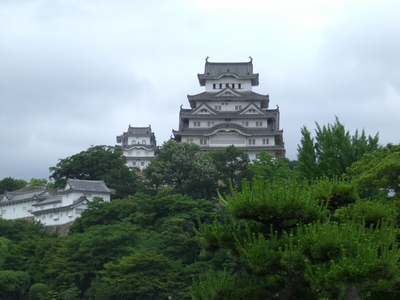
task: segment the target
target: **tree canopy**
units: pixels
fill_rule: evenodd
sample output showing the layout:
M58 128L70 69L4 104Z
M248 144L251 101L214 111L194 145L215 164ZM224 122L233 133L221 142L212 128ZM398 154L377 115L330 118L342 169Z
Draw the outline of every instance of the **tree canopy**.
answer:
M321 126L316 122L315 136L315 140L312 136L310 131L304 126L301 130L302 136L301 143L298 147L298 163L296 170L301 177L308 179L318 178L322 176L327 176L331 178L335 176L340 176L346 172L346 168L351 166L355 162L361 159L364 154L373 152L379 149L379 138L377 133L374 137L370 136L367 137L363 129L360 135L357 129L353 136L346 130L344 125L339 120L336 116L335 123Z
M68 179L95 180L102 180L106 183L108 187L116 190L115 198L123 198L127 196L132 195L137 191L139 184L136 174L129 169L126 165L126 158L124 157L121 149L117 147L105 146L93 146L86 150L63 159L60 159L56 166L48 168L52 174L49 179L53 179L56 187L63 187Z
M230 221L221 222L216 221L212 224L202 224L196 234L198 244L204 249L213 253L224 249L244 263L244 271L227 273L223 271L220 276L210 275L195 282L191 292L194 299L273 299L316 299L321 296L331 299L359 299L358 294L362 289L387 288L394 285L398 279L400 252L396 240L395 222L386 221L384 216L368 227L363 220L342 218L340 223L330 216L332 212L328 207L333 206L337 210L359 200L355 185L344 180L334 180L323 179L316 181L311 185L305 182L288 181L270 183L259 177L251 183L244 181L241 192L232 187L231 196L220 197L221 202L232 217ZM241 278L248 283L244 286L236 284L235 277ZM208 285L208 289L203 288Z
M9 177L7 177L0 180L0 193L2 193L5 191L12 191L23 188L24 187L28 184L27 183L25 180L20 179L16 179Z
M203 155L200 146L192 143L180 143L170 140L162 145L157 152L157 156L149 165L145 170L146 177L153 187L166 186L173 187L177 192L183 195L187 194L194 197L201 198L205 197L208 198L215 193L215 176L216 170L210 158Z
M240 182L244 179L250 179L253 175L249 167L250 160L248 156L244 151L239 149L232 145L223 150L219 151L213 151L206 154L211 158L214 165L216 169L216 174L215 181L218 181L220 190L224 190L224 187L229 189L229 185L230 183L236 186L240 186Z
M396 196L399 196L400 184L400 145L389 144L375 152L366 154L358 161L353 163L347 170L348 174L353 177L361 188L371 191L374 190L381 190L383 189L394 192Z

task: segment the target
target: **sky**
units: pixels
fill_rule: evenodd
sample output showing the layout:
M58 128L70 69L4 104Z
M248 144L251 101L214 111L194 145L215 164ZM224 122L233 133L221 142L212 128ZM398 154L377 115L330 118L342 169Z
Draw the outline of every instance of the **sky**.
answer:
M55 166L59 160L83 151L94 145L116 145L116 136L127 130L129 125L136 127L152 126L159 146L170 138L173 129L178 130L179 107L190 108L187 96L203 92L204 88L199 85L197 74L204 72L205 57L209 56L209 62L247 62L252 56L254 73L259 73L259 86L253 87L253 92L270 95L270 109L279 105L281 125L287 157L292 160L297 158L297 148L301 138L300 129L304 126L314 132L316 122L321 125L334 124L336 115L351 134L364 129L367 135L379 134L381 144L400 143L400 1L340 0L313 1L305 0L250 0L244 1L226 0L96 0L1 0L0 5L0 179L7 177L26 180L49 177L49 167Z

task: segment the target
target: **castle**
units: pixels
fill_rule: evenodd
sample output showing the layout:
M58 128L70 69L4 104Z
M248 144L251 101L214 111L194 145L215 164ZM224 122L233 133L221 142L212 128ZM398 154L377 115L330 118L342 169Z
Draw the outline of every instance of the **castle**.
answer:
M179 129L172 131L174 138L177 142L185 142L199 144L204 151L223 150L228 146L232 145L246 152L251 160L257 159L259 152L263 150L273 154L277 157L285 157L285 151L283 137L283 132L280 128L280 113L278 105L274 110L269 108L269 95L264 95L253 92L252 88L259 85L259 74L253 72L253 63L251 57L249 62L210 62L206 59L204 73L198 75L199 85L205 87L205 91L199 94L187 96L190 108L186 109L181 106L179 114ZM120 143L128 166L143 169L154 159L156 146L155 136L150 127L133 127L129 126L128 131L117 137L117 143Z

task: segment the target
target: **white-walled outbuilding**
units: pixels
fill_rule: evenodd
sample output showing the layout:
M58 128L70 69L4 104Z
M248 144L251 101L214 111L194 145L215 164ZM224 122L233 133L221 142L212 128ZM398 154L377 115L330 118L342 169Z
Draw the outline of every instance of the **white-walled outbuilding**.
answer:
M87 203L91 201L96 197L101 197L106 202L110 202L110 195L115 193L115 190L109 189L103 181L82 180L68 179L63 189L59 190L57 195L53 195L46 189L41 189L23 193L11 192L6 192L0 201L1 217L7 219L14 219L30 217L34 217L35 221L39 221L46 225L62 225L72 221L81 215L81 212L87 208Z

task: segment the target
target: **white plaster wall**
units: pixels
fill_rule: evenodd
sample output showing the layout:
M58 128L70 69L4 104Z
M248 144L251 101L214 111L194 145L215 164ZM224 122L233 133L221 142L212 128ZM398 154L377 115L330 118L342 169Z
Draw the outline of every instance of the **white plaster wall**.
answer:
M227 82L231 88L233 82L235 85L235 90L242 91L251 91L252 89L251 80L236 79L238 78L231 76L225 76L221 78L216 80L206 80L205 85L206 92L218 92L222 90L219 88L219 84L222 84L222 89L226 88L226 84ZM240 83L241 85L241 89L238 89L238 84ZM216 89L213 88L213 84L216 84Z
M127 164L125 164L129 167L138 167L142 170L148 166L155 157L154 155L155 154L141 157L134 156L130 157L126 157L127 159ZM144 165L142 167L142 161Z
M31 217L32 204L34 204L37 202L36 200L34 201L15 202L11 204L1 205L0 208L1 217L4 219L16 219L20 218Z
M73 200L74 201L78 199L82 196L85 195L88 200L90 201L95 197L102 197L104 201L110 202L110 196L111 195L107 194L92 192L81 192L75 191L73 192L67 193L62 195L62 206L65 206L73 204Z
M81 203L80 205L74 208L67 210L57 210L50 212L48 212L35 216L35 220L39 221L44 224L49 226L54 225L60 225L73 221L81 215L81 212L87 208L87 204Z
M154 150L136 149L133 149L129 150L125 150L124 149L123 154L126 158L131 157L154 157L155 155Z
M143 140L144 140L146 145L150 145L150 137L148 136L142 137L144 136L129 136L128 139L128 145L132 145L132 142L135 141L134 145L135 144L143 144Z

